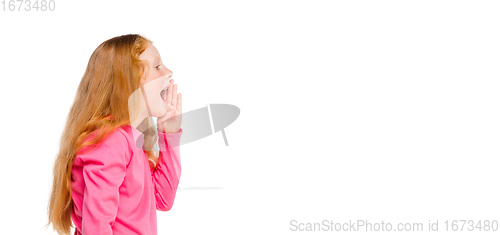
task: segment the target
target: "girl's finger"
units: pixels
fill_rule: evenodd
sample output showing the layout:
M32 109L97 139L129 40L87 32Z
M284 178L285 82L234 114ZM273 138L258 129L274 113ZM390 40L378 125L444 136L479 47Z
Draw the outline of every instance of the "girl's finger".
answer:
M181 114L182 112L182 97L180 92L177 96L178 97L177 100L177 109Z
M172 98L172 104L173 108L176 108L177 106L177 84L175 84L173 85Z
M166 99L167 105L171 103L172 97L172 91L173 79L171 79L170 82L170 84L168 88L167 89L167 101Z

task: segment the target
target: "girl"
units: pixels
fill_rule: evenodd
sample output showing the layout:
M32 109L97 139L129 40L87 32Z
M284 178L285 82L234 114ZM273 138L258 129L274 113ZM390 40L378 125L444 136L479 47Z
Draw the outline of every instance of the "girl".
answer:
M182 101L181 93L177 94L177 85L173 83L172 72L163 65L159 53L150 40L138 35L125 35L107 40L97 47L91 56L86 70L80 83L61 138L59 151L54 166L53 186L48 208L48 227L51 222L55 230L60 234L70 234L73 220L75 227L75 234L82 235L97 234L157 234L156 210L167 211L172 207L181 173L179 144L181 135ZM158 117L156 127L151 117Z

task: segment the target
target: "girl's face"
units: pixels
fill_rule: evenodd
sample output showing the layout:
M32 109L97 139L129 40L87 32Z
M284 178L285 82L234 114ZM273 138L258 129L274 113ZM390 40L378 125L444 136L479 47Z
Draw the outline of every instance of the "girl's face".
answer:
M169 85L169 81L172 76L172 72L163 65L160 55L155 46L149 43L147 49L140 55L139 59L142 60L147 61L147 64L141 84L146 111L149 110L148 116L161 117L167 113L167 105L166 101L167 89Z

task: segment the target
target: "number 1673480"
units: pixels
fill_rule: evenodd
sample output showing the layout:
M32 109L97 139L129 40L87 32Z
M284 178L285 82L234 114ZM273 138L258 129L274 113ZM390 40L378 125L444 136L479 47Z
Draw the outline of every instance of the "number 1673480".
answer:
M2 0L1 5L3 11L54 11L55 9L55 0Z

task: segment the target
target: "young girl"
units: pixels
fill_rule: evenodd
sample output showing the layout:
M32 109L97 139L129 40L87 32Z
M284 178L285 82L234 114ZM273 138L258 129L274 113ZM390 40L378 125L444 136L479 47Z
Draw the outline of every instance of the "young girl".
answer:
M75 226L75 234L126 234L157 235L156 210L167 211L172 207L180 177L180 149L182 101L181 93L177 94L177 85L173 84L172 72L163 65L159 53L150 40L138 35L125 35L110 39L102 43L92 54L80 84L61 139L59 152L55 160L53 186L48 209L48 227L51 222L55 230L60 234L71 234L72 222ZM158 117L156 127L152 121L153 117Z

